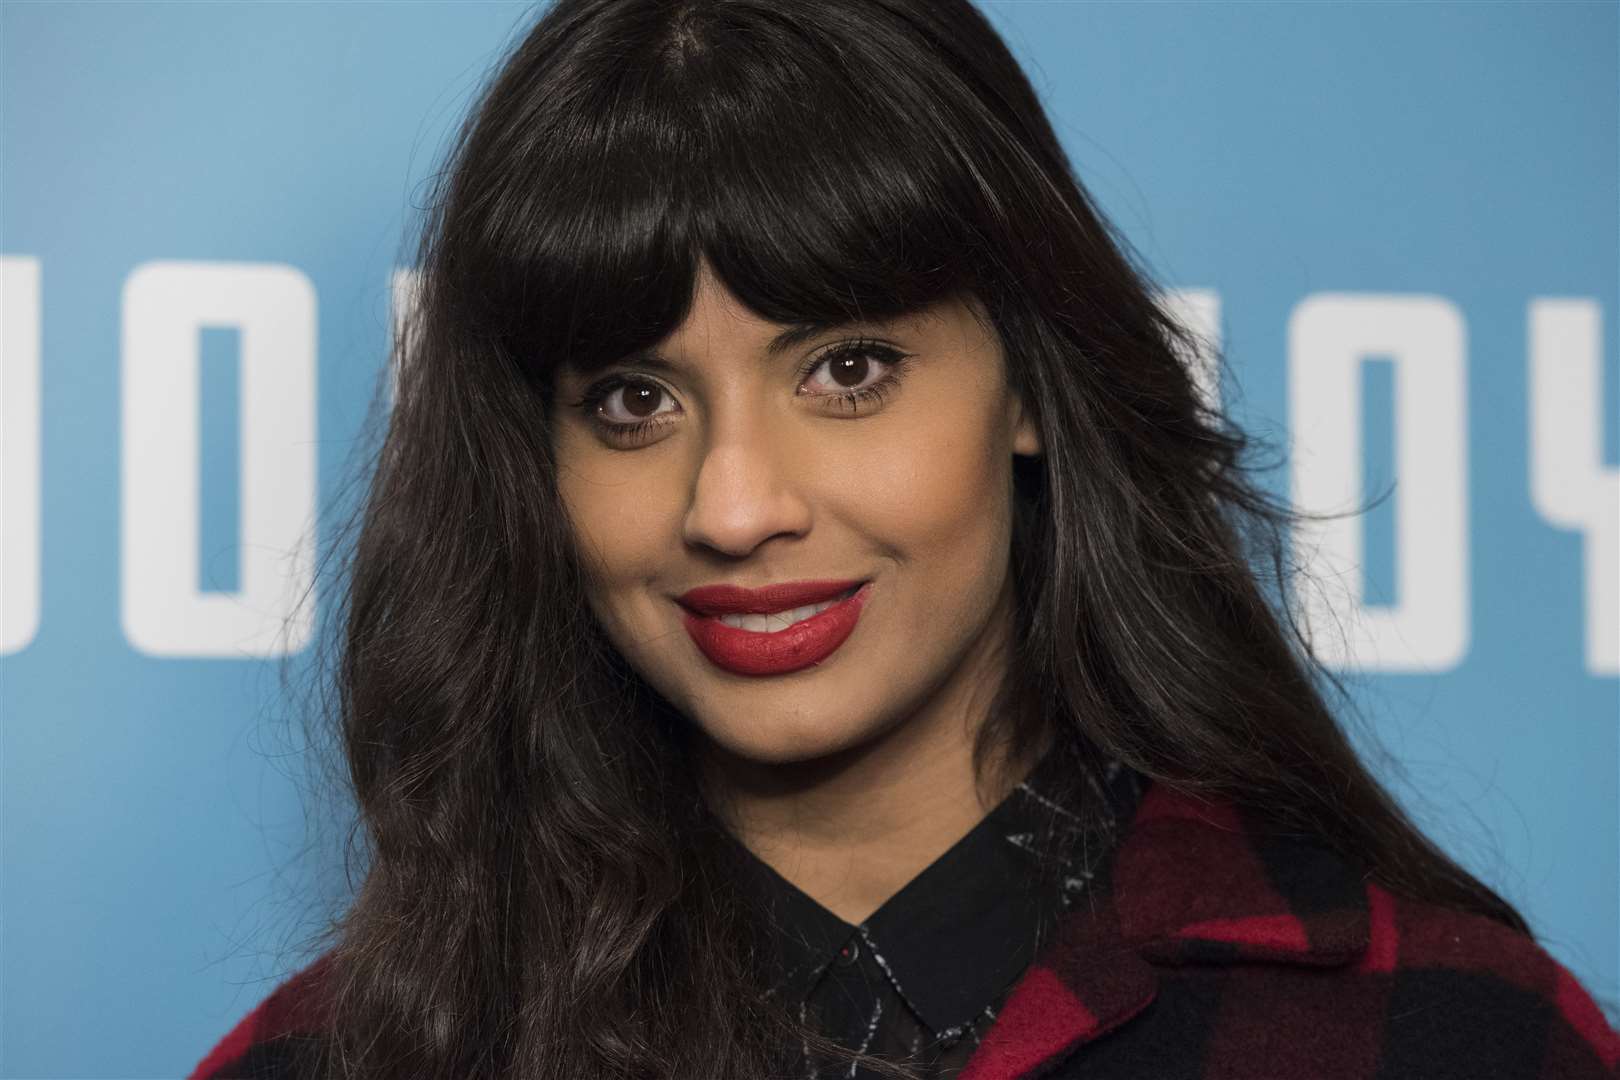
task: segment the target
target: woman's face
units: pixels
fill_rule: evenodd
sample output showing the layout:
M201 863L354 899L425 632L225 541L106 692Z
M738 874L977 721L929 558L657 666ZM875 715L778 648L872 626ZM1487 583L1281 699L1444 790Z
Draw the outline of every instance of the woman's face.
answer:
M690 317L653 351L668 367L630 360L587 378L566 370L557 375L553 430L561 493L591 580L589 604L611 640L638 672L724 751L757 763L799 762L858 747L914 724L948 724L1001 673L1000 650L1011 627L1012 454L1039 452L1038 435L1007 384L1000 341L958 300L898 321L837 327L777 350L771 344L787 327L756 318L723 289L705 264ZM693 588L729 584L747 589L802 581L865 584L857 599L786 630L728 627L680 602ZM761 605L795 604L806 616L802 594ZM574 406L596 387L594 404Z

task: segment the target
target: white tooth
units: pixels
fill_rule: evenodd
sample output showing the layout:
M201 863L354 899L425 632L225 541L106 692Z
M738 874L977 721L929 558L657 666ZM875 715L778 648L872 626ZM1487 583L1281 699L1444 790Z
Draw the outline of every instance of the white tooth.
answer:
M730 626L740 629L756 632L763 632L768 630L769 626L765 615L749 613L747 614L732 614L721 616L721 621Z
M720 621L726 625L736 628L756 632L775 632L824 611L840 601L838 597L821 603L801 607L778 613L764 614L729 614L720 616Z

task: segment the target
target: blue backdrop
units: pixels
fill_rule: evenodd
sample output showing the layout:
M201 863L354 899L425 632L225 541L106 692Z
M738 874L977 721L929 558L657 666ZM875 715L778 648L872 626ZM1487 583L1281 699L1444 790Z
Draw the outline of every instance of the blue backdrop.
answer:
M345 894L336 859L343 807L305 806L298 685L316 627L282 617L309 572L310 541L332 529L357 430L386 350L392 294L424 182L479 82L535 12L507 3L98 4L8 2L0 7L3 47L0 355L3 711L3 1076L180 1076L296 962L297 937ZM1299 550L1334 588L1310 601L1312 633L1353 683L1395 791L1441 843L1525 912L1550 950L1620 1017L1620 473L1616 311L1620 234L1620 9L1614 4L1020 3L985 4L1032 75L1082 176L1175 293L1170 299L1229 352L1237 379L1211 385L1256 432L1291 441L1292 467L1275 478L1300 504L1338 508L1395 487L1374 512L1300 538Z

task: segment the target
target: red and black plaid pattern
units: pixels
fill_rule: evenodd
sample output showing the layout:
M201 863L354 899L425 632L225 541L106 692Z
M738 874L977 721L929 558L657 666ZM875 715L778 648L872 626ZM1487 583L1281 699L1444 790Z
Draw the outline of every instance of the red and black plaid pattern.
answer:
M279 985L229 1032L194 1069L188 1080L308 1080L314 1071L309 1065L315 1045L315 1035L325 1027L324 1021L330 1014L324 1005L325 991L329 983L330 955L326 953Z
M1113 858L1064 918L1058 935L1017 984L958 1080L1581 1080L1620 1077L1620 1036L1575 978L1532 939L1485 918L1393 895L1342 858L1312 843L1266 830L1230 807L1198 801L1156 783L1147 788ZM299 1034L315 1031L324 959L290 978L235 1028L192 1073L193 1080L298 1079Z
M1483 917L1396 897L1327 849L1262 828L1229 807L1197 801L1156 783L1149 788L1123 839L1105 887L1094 887L1092 908L1073 912L1050 950L1027 972L959 1080L1053 1078L1187 1080L1555 1080L1614 1078L1620 1068L1620 1037L1572 975L1530 938Z

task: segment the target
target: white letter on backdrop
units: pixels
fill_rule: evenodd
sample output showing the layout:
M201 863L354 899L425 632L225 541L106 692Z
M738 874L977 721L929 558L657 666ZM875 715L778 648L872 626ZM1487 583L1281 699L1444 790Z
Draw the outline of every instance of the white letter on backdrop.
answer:
M152 656L272 657L301 650L312 632L316 488L316 293L306 276L291 267L277 265L156 261L137 267L123 289L122 370L121 604L123 629L132 646ZM199 587L199 330L208 326L237 328L240 333L240 590L204 593Z
M1191 356L1177 351L1189 369L1201 398L1208 406L1218 408L1220 404L1219 372L1215 357L1221 347L1220 298L1216 291L1203 289L1167 290L1162 299L1162 306L1182 325L1192 330L1201 340Z
M40 618L40 479L41 267L38 258L22 256L0 257L0 654L14 653L26 647L36 636Z
M1620 468L1603 466L1602 424L1616 422L1613 412L1606 416L1603 401L1613 402L1619 388L1611 387L1608 397L1601 395L1601 308L1594 300L1535 298L1529 304L1529 477L1533 506L1550 524L1583 533L1585 600L1585 652L1587 669L1595 675L1620 675Z
M1292 497L1295 508L1318 512L1354 510L1363 500L1361 365L1369 354L1393 358L1396 479L1396 602L1371 608L1364 603L1364 529L1360 514L1296 526L1295 558L1327 593L1318 593L1309 581L1301 592L1304 621L1314 647L1330 662L1384 671L1440 671L1456 666L1468 651L1470 626L1466 422L1465 326L1455 306L1441 297L1327 293L1305 298L1289 317L1289 377Z
M400 348L407 327L415 316L420 280L418 271L414 269L395 269L390 277L391 331L387 378L388 395L387 400L391 407L396 398L400 364L402 360Z

